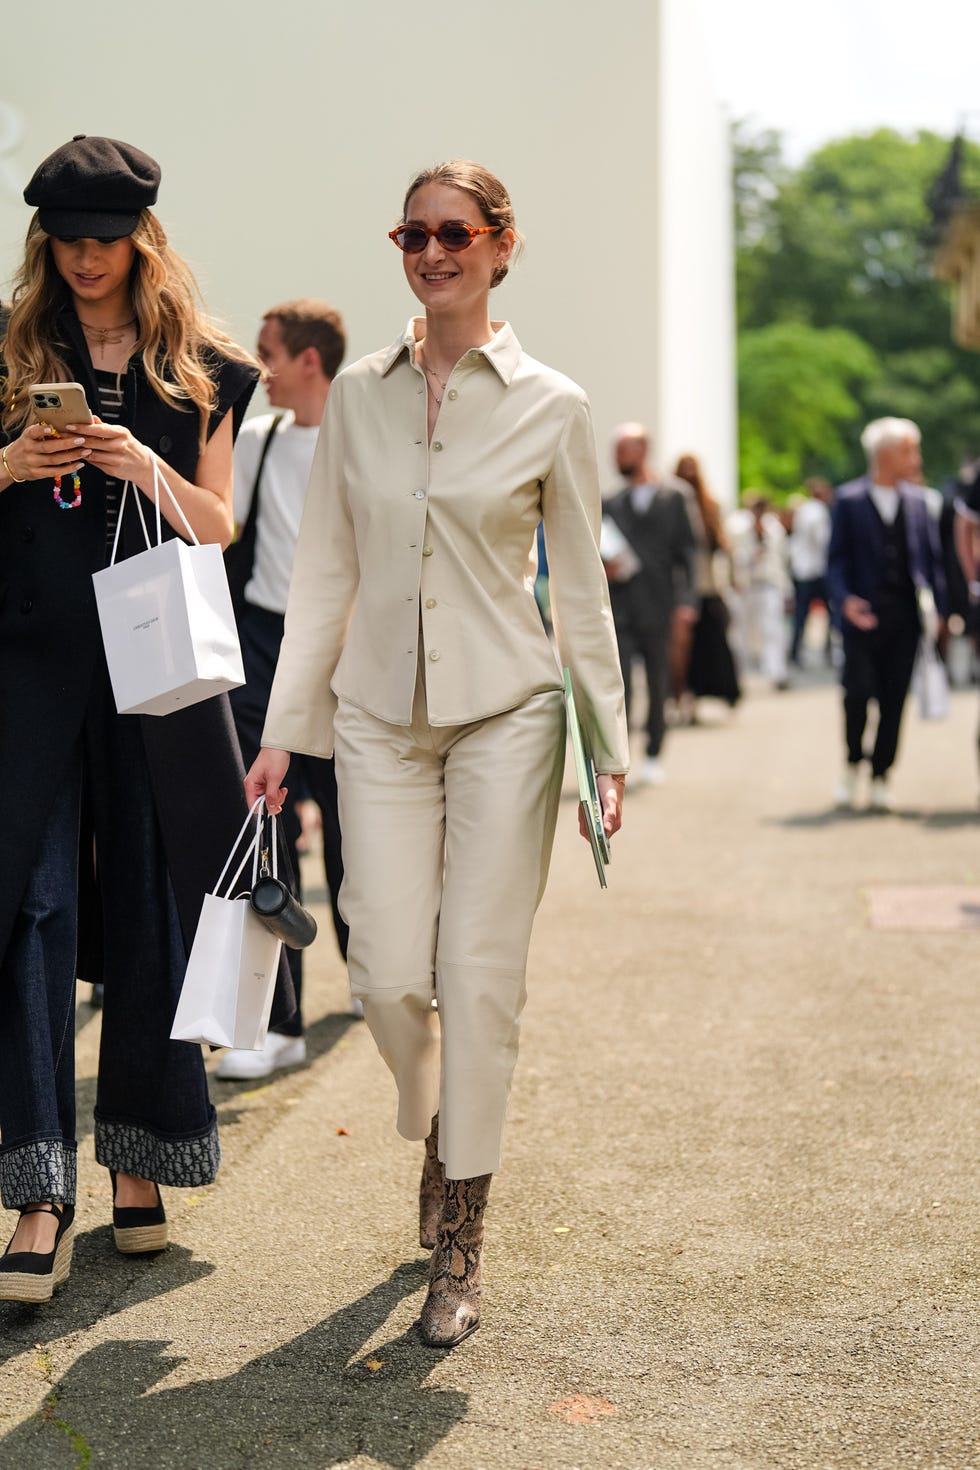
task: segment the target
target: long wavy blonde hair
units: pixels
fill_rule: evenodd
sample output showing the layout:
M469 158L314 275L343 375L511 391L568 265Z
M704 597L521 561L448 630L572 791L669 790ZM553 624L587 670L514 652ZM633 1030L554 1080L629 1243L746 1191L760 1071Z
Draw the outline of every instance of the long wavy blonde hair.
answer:
M138 332L134 355L141 354L146 377L160 399L176 407L199 411L203 436L208 416L216 404L215 353L254 365L261 372L260 364L205 315L192 271L170 246L161 223L151 211L144 208L131 238L135 250L129 286ZM0 421L7 432L20 431L31 413L26 389L34 382L66 380L70 375L67 365L68 344L60 339L57 319L66 302L68 288L56 268L47 233L40 228L36 213L27 232L24 260L14 282L12 302L3 349L3 401Z

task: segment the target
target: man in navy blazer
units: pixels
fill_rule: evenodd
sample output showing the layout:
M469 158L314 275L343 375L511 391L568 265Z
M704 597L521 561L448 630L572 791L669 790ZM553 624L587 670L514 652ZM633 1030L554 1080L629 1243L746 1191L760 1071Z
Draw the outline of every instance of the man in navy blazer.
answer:
M922 629L920 605L930 600L941 618L946 612L946 591L938 529L918 480L921 471L920 432L911 420L887 418L871 422L860 437L868 462L868 474L839 488L834 504L827 574L832 606L843 630L844 662L843 681L847 765L835 797L839 806L854 806L870 700L878 705L878 727L871 757L870 807L887 811L892 805L886 779L897 753L901 720Z

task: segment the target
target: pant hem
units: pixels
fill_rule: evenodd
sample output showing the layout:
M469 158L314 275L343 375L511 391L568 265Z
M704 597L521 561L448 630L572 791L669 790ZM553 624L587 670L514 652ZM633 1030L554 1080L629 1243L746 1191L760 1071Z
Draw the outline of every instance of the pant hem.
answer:
M5 1209L15 1210L34 1202L55 1201L75 1205L77 1190L77 1151L75 1143L58 1138L50 1138L12 1146L0 1153L0 1196Z
M304 1025L294 1026L290 1023L285 1023L269 1027L270 1032L292 1038L302 1038L305 1034L305 1030Z
M448 1180L475 1179L488 1175L493 1175L499 1172L500 1164L500 1155L498 1154L492 1159L485 1157L478 1160L479 1167L475 1166L464 1173L459 1165L455 1170L446 1165L444 1161L440 1160L444 1164L445 1176Z
M160 1134L142 1125L95 1118L95 1153L97 1162L107 1168L173 1187L200 1187L214 1182L220 1163L220 1150L216 1117L213 1112L209 1128L201 1134L183 1138Z

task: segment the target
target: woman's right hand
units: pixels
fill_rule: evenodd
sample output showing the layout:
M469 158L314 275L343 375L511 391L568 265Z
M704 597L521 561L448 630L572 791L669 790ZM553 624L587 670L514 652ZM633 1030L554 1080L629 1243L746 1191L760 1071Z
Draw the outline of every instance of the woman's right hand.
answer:
M19 436L6 446L5 458L12 477L25 481L37 481L75 472L82 468L90 453L83 437L76 435L56 436L49 426L33 422Z
M277 815L281 812L288 790L282 784L289 766L290 756L287 751L263 747L245 778L245 792L249 808L261 797L265 798L266 805L270 813Z

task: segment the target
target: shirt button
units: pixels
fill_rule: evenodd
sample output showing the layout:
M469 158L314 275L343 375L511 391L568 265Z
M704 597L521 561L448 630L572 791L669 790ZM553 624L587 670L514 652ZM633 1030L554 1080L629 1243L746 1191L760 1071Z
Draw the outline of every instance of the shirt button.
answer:
M432 448L434 452L438 452L442 450L443 446L441 441L433 441Z
M429 653L429 657L430 661L438 661L442 655L436 650L434 650Z
M23 543L28 544L34 541L35 536L35 532L32 526L28 525L22 526L21 535L21 539Z
M433 555L433 548L430 546L423 546L422 551L422 555L426 557Z
M26 615L31 613L33 605L32 598L26 597L22 601L20 610L22 614Z
M425 603L426 608L430 609L435 608L437 604L436 599L432 598L428 598Z
M448 397L450 401L455 401L458 396L458 392L455 388L448 390Z
M414 496L417 500L424 500L426 492L420 489L413 492Z

